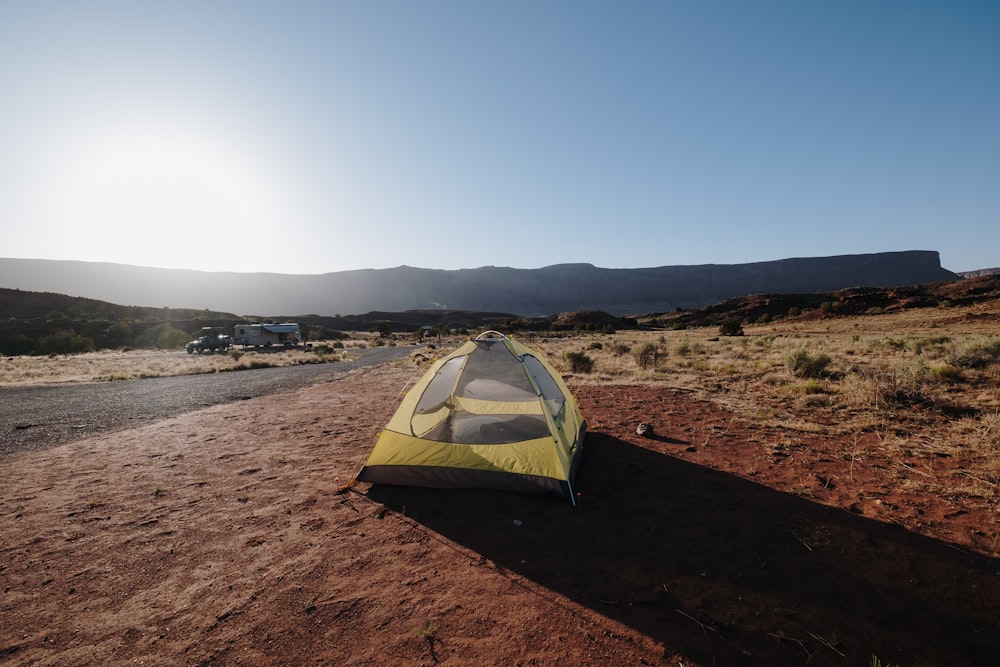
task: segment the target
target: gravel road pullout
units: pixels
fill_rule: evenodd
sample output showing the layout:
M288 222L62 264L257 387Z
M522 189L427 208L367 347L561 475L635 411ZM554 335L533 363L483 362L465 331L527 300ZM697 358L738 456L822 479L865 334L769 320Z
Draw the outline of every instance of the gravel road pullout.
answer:
M359 368L375 366L410 354L410 347L360 349L351 353L356 358L348 361L193 375L109 382L60 385L0 386L0 457L17 451L41 449L97 434L136 427L164 418L218 404L268 395L280 400L281 395L312 383L331 379Z

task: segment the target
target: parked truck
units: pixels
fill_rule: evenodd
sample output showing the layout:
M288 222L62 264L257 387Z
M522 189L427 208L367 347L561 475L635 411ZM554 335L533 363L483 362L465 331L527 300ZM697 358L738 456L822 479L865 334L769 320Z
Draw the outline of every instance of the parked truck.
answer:
M203 327L198 337L185 345L185 349L188 354L221 351L227 351L232 345L232 340L230 336L221 332L225 331L220 327Z
M302 340L302 335L298 324L290 322L269 324L239 324L235 326L233 339L235 343L244 347L270 347L276 345L289 346L298 346Z

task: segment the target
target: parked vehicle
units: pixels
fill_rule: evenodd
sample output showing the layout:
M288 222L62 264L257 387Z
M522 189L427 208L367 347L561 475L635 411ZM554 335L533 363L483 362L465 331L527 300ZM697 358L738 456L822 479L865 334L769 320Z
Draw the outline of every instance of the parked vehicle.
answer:
M191 354L196 352L200 354L204 352L227 351L232 345L232 340L230 336L222 334L220 335L205 335L187 343L185 346L187 353Z
M270 324L239 324L234 327L234 343L242 346L269 347L274 345L293 346L299 345L303 339L298 323L285 322Z

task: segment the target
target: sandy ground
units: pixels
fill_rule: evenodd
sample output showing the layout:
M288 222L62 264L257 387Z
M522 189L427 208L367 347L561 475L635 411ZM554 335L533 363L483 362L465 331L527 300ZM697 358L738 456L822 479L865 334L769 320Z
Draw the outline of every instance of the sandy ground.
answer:
M415 368L401 364L360 371L297 391L281 401L258 399L216 406L139 428L0 458L0 662L11 665L478 665L871 665L984 665L1000 655L1000 569L996 512L956 493L948 498L908 492L888 478L908 469L905 454L882 449L876 440L841 442L828 436L770 433L691 393L668 388L573 386L591 428L578 480L580 512L562 500L493 492L358 486L337 493L356 471ZM919 475L951 476L964 462L944 458ZM638 421L653 423L655 438L634 434ZM795 437L795 447L775 449L766 442Z

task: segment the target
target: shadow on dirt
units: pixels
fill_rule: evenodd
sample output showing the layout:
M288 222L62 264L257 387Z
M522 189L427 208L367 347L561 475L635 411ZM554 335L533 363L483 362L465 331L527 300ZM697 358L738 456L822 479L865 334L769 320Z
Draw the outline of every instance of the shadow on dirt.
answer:
M668 651L705 665L869 665L873 654L885 665L982 665L1000 655L1000 562L908 531L780 492L652 450L666 446L651 441L647 450L596 432L590 434L577 482L581 512L572 511L568 501L488 491L422 489L373 486L369 497L492 561L498 569L511 571L663 643Z

